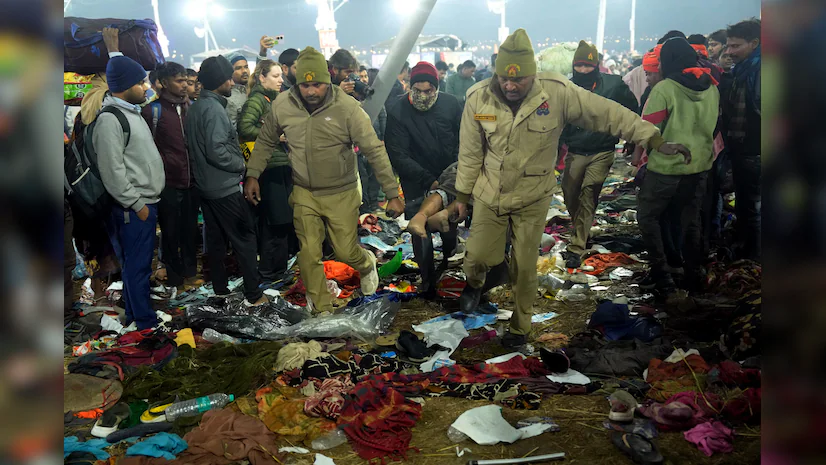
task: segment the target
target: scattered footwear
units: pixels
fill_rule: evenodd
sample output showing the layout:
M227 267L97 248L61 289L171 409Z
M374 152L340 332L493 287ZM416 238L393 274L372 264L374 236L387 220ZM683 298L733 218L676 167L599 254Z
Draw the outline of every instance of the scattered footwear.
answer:
M566 259L566 267L572 269L578 269L581 265L581 256L578 254L572 252L568 252Z
M482 289L473 287L468 284L464 289L459 300L460 311L461 311L467 314L472 313L476 310L479 305L482 293Z
M636 463L643 465L650 465L661 464L663 461L663 457L653 443L644 437L637 434L618 432L613 432L611 436L613 444L631 458Z
M268 304L268 299L266 295L262 295L259 299L254 302L250 302L246 299L244 299L243 304L246 307L256 307Z
M547 369L553 373L566 373L570 368L570 360L566 354L560 350L554 350L554 351L542 348L540 350L540 358Z
M432 354L432 352L423 341L420 340L414 333L405 330L399 333L395 346L402 353L412 362L417 363L421 363L427 360Z
M96 421L91 431L92 435L99 438L104 438L117 430L120 423L130 417L130 410L128 405L124 403L119 403L108 410L104 412L102 416Z
M637 406L637 401L631 394L623 390L618 390L611 394L609 401L611 405L611 409L609 415L609 420L616 422L629 422L633 420L635 410Z
M370 271L361 276L361 290L364 295L374 295L379 285L379 278L376 266L377 261L375 255L371 252L367 252L369 253L372 264Z
M508 332L503 336L502 341L502 346L506 348L514 348L522 346L526 344L527 340L526 335L518 335Z

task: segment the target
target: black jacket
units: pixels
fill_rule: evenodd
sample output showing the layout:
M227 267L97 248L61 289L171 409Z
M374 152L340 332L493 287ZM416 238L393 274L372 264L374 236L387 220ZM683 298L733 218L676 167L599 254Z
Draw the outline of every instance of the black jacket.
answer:
M230 122L226 112L227 99L214 92L203 89L198 99L189 110L186 121L186 134L196 185L204 198L211 199L220 199L240 191L240 184L246 169L245 162L235 130Z
M392 164L399 176L405 197L409 201L423 197L445 168L458 160L459 134L463 106L454 96L440 92L437 100L433 107L426 112L417 111L407 99L402 99L387 108L387 121L385 138L386 148Z
M560 138L560 145L567 144L569 153L584 155L590 155L610 151L614 151L619 139L610 134L593 132L577 126L570 124L565 127ZM620 104L632 111L639 114L637 99L619 75L601 74L593 91L596 94Z

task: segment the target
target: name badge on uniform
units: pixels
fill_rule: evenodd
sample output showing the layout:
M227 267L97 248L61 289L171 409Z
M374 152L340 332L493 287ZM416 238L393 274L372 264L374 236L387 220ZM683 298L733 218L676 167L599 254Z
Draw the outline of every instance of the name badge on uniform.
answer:
M490 114L474 114L474 119L477 121L488 121L495 122L496 120L496 115Z

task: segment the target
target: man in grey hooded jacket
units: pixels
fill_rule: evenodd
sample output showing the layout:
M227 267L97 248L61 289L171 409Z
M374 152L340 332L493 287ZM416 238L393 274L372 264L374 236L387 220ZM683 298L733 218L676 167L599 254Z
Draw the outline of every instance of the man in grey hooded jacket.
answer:
M141 114L139 104L145 101L146 73L140 64L125 56L117 56L110 59L107 65L106 73L110 94L106 95L92 134L92 142L98 157L98 163L101 179L106 189L115 201L107 222L111 242L121 264L124 286L123 295L128 327L133 321L139 330L151 328L157 325L157 318L150 299L150 276L155 243L155 230L157 222L157 204L165 183L165 174L162 159L155 145L151 131ZM118 119L117 113L124 115L129 131L129 137Z

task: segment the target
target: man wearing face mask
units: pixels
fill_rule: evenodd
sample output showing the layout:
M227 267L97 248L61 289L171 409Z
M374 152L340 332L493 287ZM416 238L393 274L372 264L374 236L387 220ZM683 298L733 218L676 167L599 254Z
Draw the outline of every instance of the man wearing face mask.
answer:
M567 249L566 266L570 268L578 268L581 263L581 255L585 249L601 189L614 160L615 145L620 141L616 136L606 132L590 131L574 124L570 124L565 127L560 138L560 144L567 144L568 152L565 161L562 185L565 202L572 219L573 228ZM620 76L600 73L598 66L598 53L595 46L581 41L575 53L573 63L573 83L587 91L613 101L636 113L638 109L636 97Z
M460 300L460 307L464 312L477 309L488 270L503 262L503 256L493 251L504 250L509 234L511 242L510 275L516 307L509 332L501 341L505 347L516 347L524 344L530 331L533 301L537 291L536 263L551 197L557 185L553 169L558 152L558 140L566 124L571 123L592 131L606 133L672 155L689 153L684 146L665 142L656 127L621 105L601 97L576 85L558 73L538 73L530 38L523 29L517 29L500 47L493 78L477 83L468 92L461 124L458 168L456 184L457 196L456 210L460 219L467 217L467 203L472 193L474 200L474 217L463 266L468 281Z
M459 132L462 114L462 104L453 96L439 91L439 73L432 64L422 61L413 67L410 76L411 89L407 96L388 108L386 132L386 146L392 165L399 174L406 201L405 218L412 218L418 211L425 197L439 186L438 178L447 167L458 160ZM416 261L419 265L422 278L421 292L426 295L435 293L435 282L438 278L434 272L432 243L429 234L424 238L415 235L412 242ZM442 235L445 247L455 246L455 233Z

